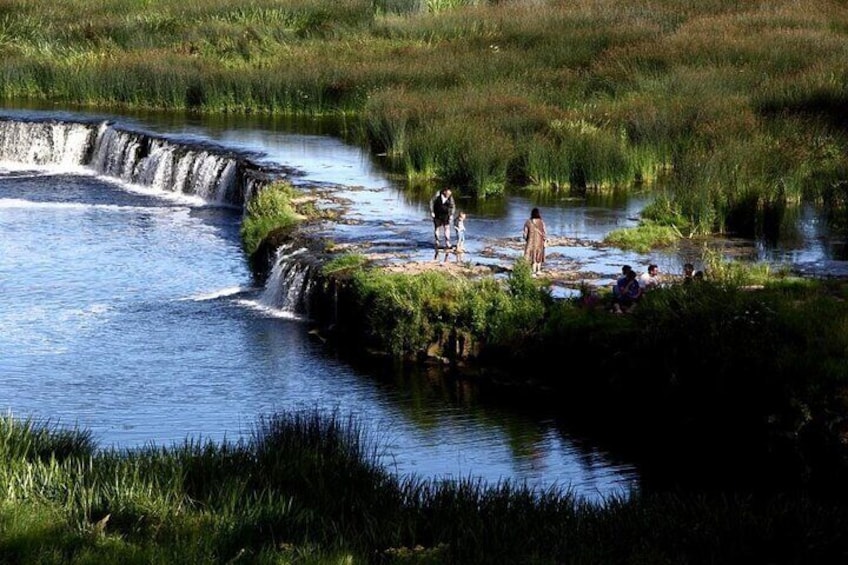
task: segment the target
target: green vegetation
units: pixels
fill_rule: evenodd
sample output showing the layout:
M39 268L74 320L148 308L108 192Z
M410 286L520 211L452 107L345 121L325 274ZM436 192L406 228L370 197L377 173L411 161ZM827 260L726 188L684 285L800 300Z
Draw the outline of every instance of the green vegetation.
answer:
M368 261L366 257L356 254L345 253L336 256L325 264L322 269L323 276L329 276L356 270L366 265Z
M520 259L506 285L491 277L475 280L434 271L413 275L386 272L364 266L352 274L352 292L348 299L349 316L360 321L356 329L350 328L359 335L346 337L347 342L361 341L372 350L385 352L395 357L418 358L426 356L432 344L439 344L447 350L461 339L467 347L476 348L484 346L488 350L504 347L520 346L521 338L538 338L540 323L553 302L548 291L536 284L526 261Z
M247 255L251 255L257 251L263 240L269 236L273 231L290 229L307 217L295 211L294 202L298 194L290 182L278 181L265 187L250 199L247 204L241 228L241 235L243 247Z
M848 148L843 109L848 102L848 7L835 0L723 2L656 1L350 0L216 0L179 4L162 0L77 0L62 2L10 0L0 4L0 99L42 101L87 107L153 108L218 113L332 114L350 116L351 134L386 159L388 166L406 175L411 184L450 183L464 193L485 198L529 186L548 191L628 190L635 186L653 191L673 212L654 222L688 233L732 232L743 236L774 229L784 209L805 200L841 210L847 202Z
M187 440L184 444L124 451L96 450L87 433L7 417L0 419L0 451L5 456L0 478L0 561L8 563L70 564L103 563L576 563L699 563L759 561L770 556L777 562L834 562L846 553L846 509L799 496L760 499L738 495L645 494L610 498L604 506L589 503L560 488L537 492L517 484L484 485L475 480L435 481L392 475L377 464L378 445L363 434L354 420L333 413L301 412L260 420L248 440L220 445Z
M483 199L526 187L553 192L645 189L657 195L638 233L611 233L615 244L642 250L662 238L732 231L743 236L773 229L788 208L804 200L825 205L838 217L847 204L848 148L843 109L848 101L848 7L834 0L764 2L617 1L227 0L181 3L156 0L7 1L0 3L0 98L92 107L153 108L215 113L330 114L351 117L352 134L410 180L411 188L442 181ZM259 425L252 440L234 445L197 444L126 452L97 451L85 432L54 430L8 419L0 422L0 447L6 463L0 476L0 557L3 561L50 563L136 562L524 562L528 563L833 562L845 558L845 498L829 505L805 497L637 493L596 507L565 492L531 493L520 486L430 482L387 474L355 425L320 416L281 415ZM827 282L795 281L713 258L707 281L652 291L629 316L618 316L582 300L555 300L522 260L505 279L398 275L371 269L361 256L340 256L324 266L325 290L332 293L334 338L396 357L470 359L513 375L530 375L567 409L672 449L680 436L698 448L713 485L721 481L720 464L737 474L749 461L780 462L781 478L837 490L846 469L844 407L848 346L848 292ZM312 212L295 202L290 185L269 186L248 203L242 233L249 256Z
M812 314L803 312L820 300L832 300L834 304L828 320L809 328L838 340L842 314L841 293L833 290L835 285L789 277L787 272L764 265L725 260L719 253L705 249L702 255L708 277L702 285L674 285L648 293L640 307L629 320L619 320L599 304L587 309L586 296L570 299L554 299L545 279L534 279L527 261L520 257L509 274L501 280L492 276L468 277L438 270L415 274L396 273L373 267L360 255L338 255L324 270L324 277L349 279L351 318L360 322L351 330L361 334L346 339L363 340L373 349L392 356L413 359L426 356L431 345L462 337L468 344L476 344L490 356L499 351L524 363L535 349L544 350L549 341L555 356L562 350L555 344L564 337L558 333L570 326L577 334L591 328L599 347L610 347L610 352L598 351L593 355L605 360L622 349L605 331L618 332L634 318L649 328L665 320L683 325L687 323L691 309L699 311L698 317L708 317L716 302L728 308L747 310L754 304L774 302L774 309L786 308L787 326L801 327L793 319L795 315L805 318ZM638 332L634 337L634 359L642 359ZM593 290L608 306L609 288ZM737 337L722 332L729 341L746 338L747 329ZM801 348L796 354L814 353ZM840 346L834 346L833 352L841 352ZM755 287L762 292L746 292ZM584 295L592 290L584 286Z
M337 343L354 351L371 350L391 357L419 361L435 358L452 361L481 383L517 384L516 390L540 390L573 418L587 417L593 427L608 427L644 450L668 443L681 458L685 446L696 448L685 456L698 460L702 472L720 466L706 481L714 485L727 481L741 488L745 468L795 484L833 488L828 476L842 476L848 469L848 455L843 444L848 376L848 304L843 283L794 279L758 266L750 266L706 255L707 279L648 291L633 312L623 316L611 313L606 288L593 301L589 295L571 299L553 299L544 280L533 278L523 258L505 279L457 277L439 270L411 276L370 268L365 261L352 262L331 285L332 296L318 295L316 301L328 303L338 297L340 284L344 290L336 308L321 320Z
M623 228L610 231L604 239L604 243L623 249L630 249L642 253L647 253L656 248L669 246L678 240L682 235L675 225L658 225L649 220L642 220L636 228Z

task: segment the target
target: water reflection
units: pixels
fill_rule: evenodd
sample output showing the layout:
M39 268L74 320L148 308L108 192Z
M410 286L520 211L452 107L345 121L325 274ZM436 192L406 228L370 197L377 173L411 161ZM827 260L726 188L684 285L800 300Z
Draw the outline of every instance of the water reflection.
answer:
M377 379L382 393L393 400L411 422L415 422L417 440L455 460L454 470L447 470L428 458L407 455L402 439L391 434L385 438L392 453L405 453L399 457L394 455L387 461L399 473L421 473L428 476L447 478L461 478L481 475L471 470L486 469L485 479L492 483L503 481L523 482L543 488L571 488L585 496L595 498L624 493L636 487L637 477L633 465L570 429L554 406L546 406L540 398L521 399L492 390L486 391L466 379L458 379L438 366L410 366L398 362L361 359L347 359L358 370ZM445 414L450 414L457 427L445 427Z

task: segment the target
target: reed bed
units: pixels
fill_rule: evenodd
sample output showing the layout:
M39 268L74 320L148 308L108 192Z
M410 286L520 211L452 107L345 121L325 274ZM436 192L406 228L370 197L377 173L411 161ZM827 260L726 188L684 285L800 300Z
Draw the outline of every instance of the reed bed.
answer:
M364 434L354 418L337 413L306 410L259 419L252 438L233 444L214 444L188 439L182 444L117 451L81 449L60 462L54 457L39 461L14 456L6 461L9 469L0 479L0 558L8 562L69 563L111 562L276 563L542 563L625 562L714 562L776 560L780 562L829 562L848 551L843 533L848 521L846 506L799 495L782 495L763 498L740 494L684 493L678 490L652 494L635 492L592 504L559 487L540 491L507 482L487 484L477 480L437 481L391 474L377 464L378 444ZM50 424L23 423L9 417L0 421L0 448L9 453L25 453L23 446L37 444L42 452L68 435L79 434L78 445L86 444L85 432L68 432Z
M702 233L745 231L766 222L769 207L795 205L800 198L840 206L848 143L840 110L846 104L844 61L848 55L848 9L833 0L734 3L659 1L558 1L384 0L252 0L248 2L217 0L196 5L125 0L50 2L13 0L0 7L0 99L39 100L93 107L156 108L216 113L341 114L361 119L353 133L416 186L450 182L459 193L494 199L506 191L533 188L554 193L659 188L655 181L666 175L675 188L669 202ZM744 168L732 161L744 155Z

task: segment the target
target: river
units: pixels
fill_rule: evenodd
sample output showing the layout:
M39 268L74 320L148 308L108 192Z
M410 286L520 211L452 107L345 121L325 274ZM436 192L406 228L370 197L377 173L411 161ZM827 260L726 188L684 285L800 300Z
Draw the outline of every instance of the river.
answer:
M590 439L574 433L549 409L513 409L485 399L469 385L398 367L358 367L336 357L306 331L306 325L293 313L267 306L261 299L264 289L255 287L238 240L241 211L193 196L138 185L70 163L35 164L22 157L0 163L0 392L3 409L13 416L90 430L99 446L125 448L179 443L187 440L232 441L249 436L259 417L281 411L315 410L352 415L376 443L382 462L394 472L434 478L465 478L526 483L537 488L562 487L594 500L627 492L638 484L638 469ZM205 141L256 153L257 159L298 169L297 183L332 184L352 198L359 230L384 229L388 235L407 229L407 237L429 243L424 204L405 197L369 156L329 134L286 124L268 127L256 122L206 125L140 117L108 116L9 109L3 114L14 119L106 119L152 130L189 143ZM468 223L479 242L487 231L512 230L525 214L499 216L497 211ZM609 217L625 218L631 213L624 209Z

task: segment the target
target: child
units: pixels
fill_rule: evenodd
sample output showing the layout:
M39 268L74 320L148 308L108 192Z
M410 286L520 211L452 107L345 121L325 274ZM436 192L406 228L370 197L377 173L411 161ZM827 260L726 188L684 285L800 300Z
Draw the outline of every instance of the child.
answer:
M457 250L464 250L465 236L465 225L466 213L462 210L458 215L455 221L455 228L457 236Z

